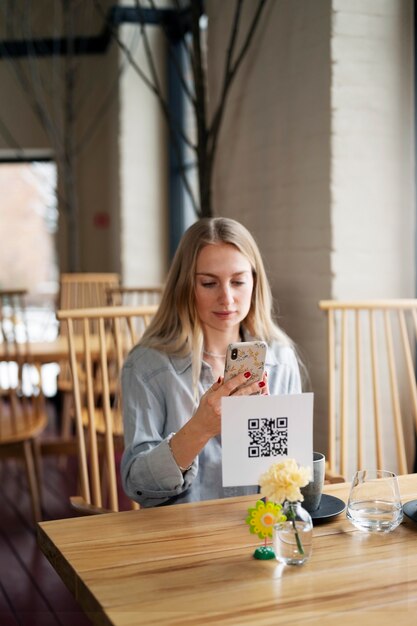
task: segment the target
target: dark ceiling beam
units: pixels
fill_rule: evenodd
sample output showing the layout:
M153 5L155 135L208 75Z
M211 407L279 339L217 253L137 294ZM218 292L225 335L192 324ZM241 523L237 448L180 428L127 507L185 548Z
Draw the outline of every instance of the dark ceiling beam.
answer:
M65 56L69 49L73 55L90 55L105 54L112 40L112 30L122 24L133 23L160 26L164 27L171 41L175 42L182 38L190 29L190 11L189 7L179 11L172 9L143 8L139 11L134 7L113 6L109 9L105 25L100 35L86 36L78 36L70 40L66 38L51 38L8 40L0 41L0 58L45 57L60 55Z

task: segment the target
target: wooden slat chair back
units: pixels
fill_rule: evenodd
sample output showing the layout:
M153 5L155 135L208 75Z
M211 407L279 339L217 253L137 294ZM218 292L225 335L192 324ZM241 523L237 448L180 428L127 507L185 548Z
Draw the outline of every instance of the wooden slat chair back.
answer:
M62 273L60 276L60 282L58 306L58 310L69 310L81 308L96 308L108 305L108 289L120 287L120 276L116 273L86 273ZM81 324L75 323L75 330L77 334L82 334L83 330ZM61 334L66 332L65 324L61 331Z
M106 306L108 302L107 289L120 286L120 276L116 273L61 273L60 278L60 283L58 303L58 310L69 310L83 308L92 308ZM57 385L59 390L63 397L62 407L62 423L61 434L64 440L70 437L73 412L72 397L72 379L68 361L64 361L59 364L60 368ZM74 324L74 332L78 335L82 335L83 331L82 324L76 320ZM59 328L60 335L66 335L67 329L65 324ZM95 335L99 329L94 328Z
M413 442L414 436L413 432L417 425L417 395L415 365L415 352L417 333L417 300L387 300L339 302L335 301L321 301L318 306L327 314L328 350L328 446L327 459L330 472L342 474L349 481L355 469L386 469L402 474L408 473L414 450L410 450L408 463L406 453L406 441Z
M163 288L162 284L157 286L137 287L116 286L108 288L107 292L109 305L118 306L138 306L159 304L162 296Z
M27 290L18 289L20 290L0 290L0 318L1 340L4 345L4 351L6 355L11 355L16 358L16 362L24 361L27 355L29 339L28 335L26 303Z
M24 457L34 521L38 521L42 519L41 508L40 459L37 439L46 427L47 418L43 394L40 367L35 366L31 357L26 314L26 290L14 290L12 291L0 291L0 340L3 344L5 359L0 365L0 458L2 462L9 457Z
M58 311L58 319L67 326L71 372L73 376L73 386L81 497L71 498L71 503L82 513L95 513L119 510L118 486L116 472L115 451L123 446L123 428L121 412L120 383L120 372L127 352L137 343L156 311L158 306L151 305L139 307L105 307L94 309L85 309ZM75 325L82 324L83 330L80 348L80 339L75 332ZM131 503L133 508L137 508L137 503Z

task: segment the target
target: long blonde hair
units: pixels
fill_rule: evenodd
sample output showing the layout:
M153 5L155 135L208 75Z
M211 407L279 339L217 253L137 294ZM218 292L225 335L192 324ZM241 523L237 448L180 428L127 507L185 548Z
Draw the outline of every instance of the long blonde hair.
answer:
M293 345L291 340L273 320L272 295L259 249L253 237L243 225L233 219L218 217L200 219L187 229L180 242L172 263L158 310L139 343L175 356L184 356L191 353L193 369L193 382L198 381L200 375L203 344L203 334L195 303L195 278L196 264L199 253L206 245L224 243L234 245L251 263L254 283L250 308L247 316L242 323L247 332L254 338L269 342L274 339L285 345Z

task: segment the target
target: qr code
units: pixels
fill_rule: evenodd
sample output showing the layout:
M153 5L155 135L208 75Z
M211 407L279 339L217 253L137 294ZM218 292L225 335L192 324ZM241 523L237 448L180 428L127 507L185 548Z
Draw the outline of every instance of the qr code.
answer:
M249 439L248 458L278 456L288 456L288 417L279 417L277 418L252 418L248 420L248 431Z

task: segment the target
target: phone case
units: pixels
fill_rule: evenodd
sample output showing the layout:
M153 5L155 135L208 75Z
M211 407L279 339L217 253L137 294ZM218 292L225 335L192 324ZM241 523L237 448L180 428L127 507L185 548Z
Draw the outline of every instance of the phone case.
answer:
M251 341L249 342L240 342L229 344L226 355L224 379L226 381L240 373L249 371L253 374L249 382L261 381L265 367L265 363L267 348L267 344L262 341ZM237 350L236 358L232 359L233 350Z

